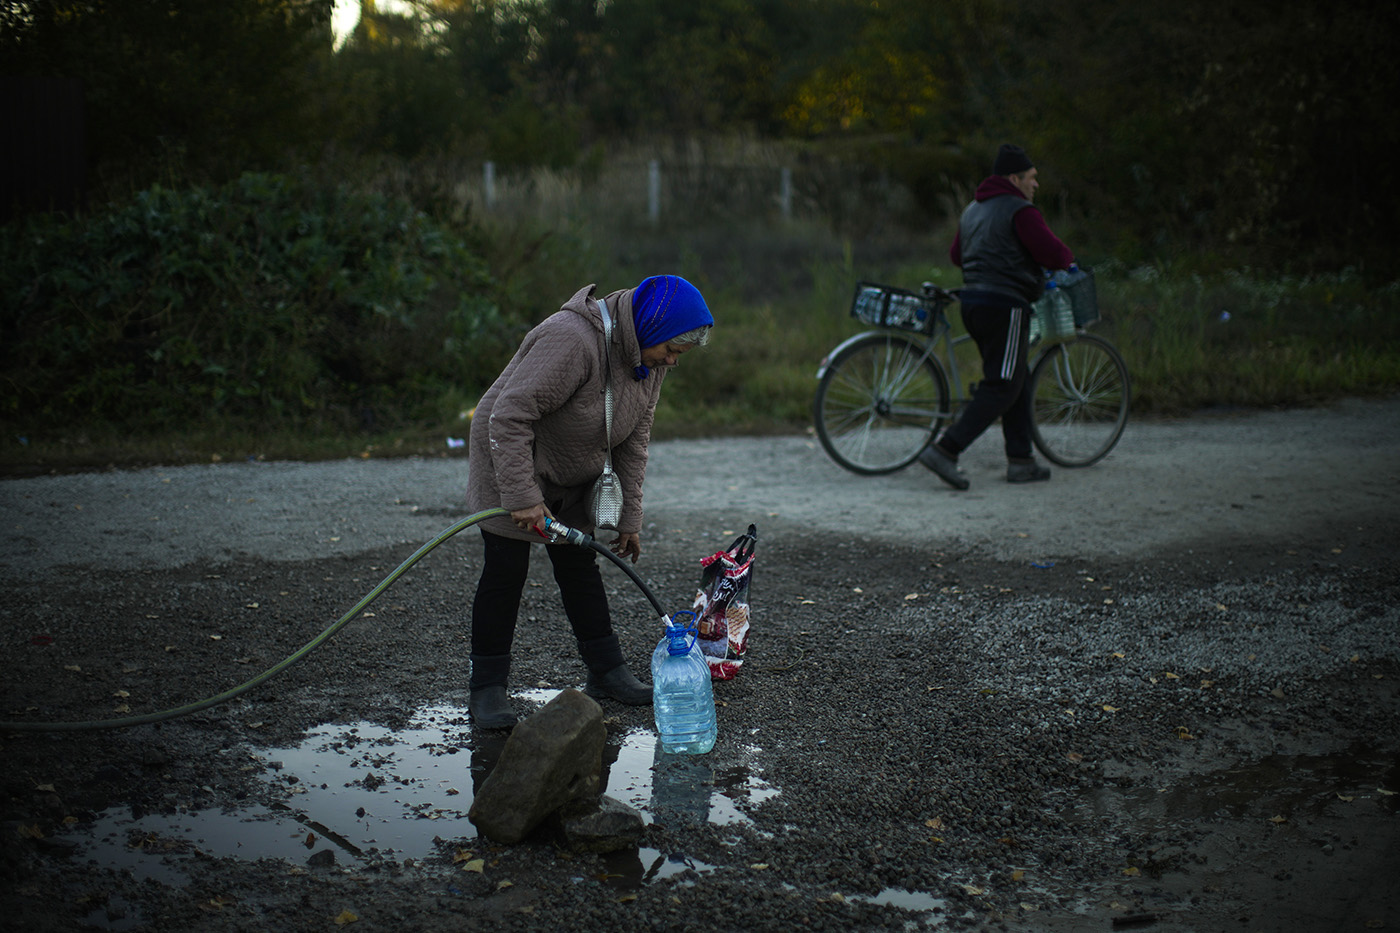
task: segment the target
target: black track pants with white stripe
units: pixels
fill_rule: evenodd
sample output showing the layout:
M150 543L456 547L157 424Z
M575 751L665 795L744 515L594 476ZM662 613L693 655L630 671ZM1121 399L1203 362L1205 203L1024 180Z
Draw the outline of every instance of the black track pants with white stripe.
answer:
M1030 307L975 304L962 306L961 315L968 332L978 347L983 365L983 378L974 390L971 401L956 421L946 429L938 441L938 446L954 458L972 444L997 418L1001 418L1006 457L1012 461L1029 461L1032 457L1031 425L1032 421L1032 399L1028 391L1029 375L1027 360L1030 317Z

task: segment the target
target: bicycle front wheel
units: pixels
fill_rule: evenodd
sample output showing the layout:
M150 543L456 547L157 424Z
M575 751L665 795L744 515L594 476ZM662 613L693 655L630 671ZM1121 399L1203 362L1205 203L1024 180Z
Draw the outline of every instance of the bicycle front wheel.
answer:
M1126 365L1115 347L1105 339L1090 334L1081 334L1073 340L1050 347L1037 361L1031 374L1034 412L1032 435L1035 446L1050 461L1063 467L1083 467L1097 462L1109 453L1117 443L1127 423L1130 400L1130 380Z
M828 455L846 470L865 475L888 474L911 464L947 417L949 391L944 369L922 341L910 336L894 332L872 334L845 347L825 365L814 399L814 418L817 435Z

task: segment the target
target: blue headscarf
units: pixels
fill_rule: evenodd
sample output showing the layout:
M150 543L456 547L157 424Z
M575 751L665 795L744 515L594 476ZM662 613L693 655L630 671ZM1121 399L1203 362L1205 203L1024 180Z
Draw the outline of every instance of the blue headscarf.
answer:
M682 277L671 275L648 277L636 288L632 297L632 310L639 347L643 349L658 346L675 337L702 326L712 326L714 321L698 289ZM639 381L644 379L651 373L648 367L642 365L634 368L634 376Z

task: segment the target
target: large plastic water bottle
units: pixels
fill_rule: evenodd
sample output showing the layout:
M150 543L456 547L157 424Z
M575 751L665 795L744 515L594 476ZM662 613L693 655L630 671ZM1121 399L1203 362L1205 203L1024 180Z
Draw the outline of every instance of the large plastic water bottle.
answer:
M710 670L696 639L696 630L683 624L679 617L692 615L688 612L680 612L676 621L670 621L652 656L653 708L662 751L674 754L703 754L711 750L717 738L717 724Z

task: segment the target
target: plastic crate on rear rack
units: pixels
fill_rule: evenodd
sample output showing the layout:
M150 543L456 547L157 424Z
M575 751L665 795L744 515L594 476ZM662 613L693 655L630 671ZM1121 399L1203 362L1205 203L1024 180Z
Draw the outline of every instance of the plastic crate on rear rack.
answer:
M857 283L851 309L852 316L867 324L913 331L926 332L931 326L933 316L927 299L923 296L913 292L885 285L863 281Z

